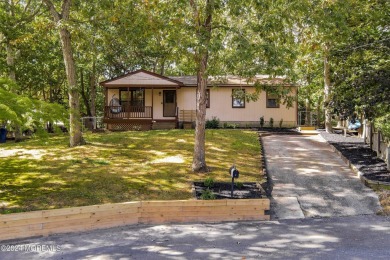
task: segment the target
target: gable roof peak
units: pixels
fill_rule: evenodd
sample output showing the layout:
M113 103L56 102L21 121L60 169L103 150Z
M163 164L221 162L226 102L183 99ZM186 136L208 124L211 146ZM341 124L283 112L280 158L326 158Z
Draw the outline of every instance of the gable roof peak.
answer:
M182 82L150 71L143 69L139 69L134 71L123 74L125 75L118 76L108 80L103 81L99 83L102 86L120 86L129 85L127 86L135 85L139 86L146 85L154 85L159 86L157 85L183 86Z

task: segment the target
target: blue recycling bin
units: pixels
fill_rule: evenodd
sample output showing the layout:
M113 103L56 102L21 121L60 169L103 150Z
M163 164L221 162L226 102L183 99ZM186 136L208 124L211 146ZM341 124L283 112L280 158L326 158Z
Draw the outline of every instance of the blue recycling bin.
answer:
M3 128L0 128L0 143L5 143L6 141L7 129Z

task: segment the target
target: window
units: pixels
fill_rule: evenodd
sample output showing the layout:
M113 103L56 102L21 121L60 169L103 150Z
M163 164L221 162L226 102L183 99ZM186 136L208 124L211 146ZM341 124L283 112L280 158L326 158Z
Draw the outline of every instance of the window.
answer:
M278 96L274 94L268 94L267 92L267 96L266 107L269 108L279 108L280 106L279 96Z
M245 90L243 89L233 89L232 92L232 108L245 108Z
M125 106L138 107L144 107L145 105L145 89L141 88L132 88L128 90L120 90L120 101L121 105Z
M207 89L206 92L206 108L210 108L210 89Z

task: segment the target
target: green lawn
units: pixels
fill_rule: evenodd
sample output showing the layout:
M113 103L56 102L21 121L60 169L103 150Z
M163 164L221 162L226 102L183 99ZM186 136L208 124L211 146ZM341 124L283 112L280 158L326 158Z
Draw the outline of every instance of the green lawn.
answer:
M8 142L0 145L0 212L5 213L43 209L119 202L137 200L153 200L188 199L192 196L190 183L195 180L203 180L209 175L219 181L229 181L228 168L235 162L240 172L239 181L261 181L260 154L260 148L256 132L236 130L207 130L206 143L206 161L211 170L208 175L191 173L191 168L194 134L194 130L171 130L167 131L128 132L85 134L87 145L74 148L67 147L68 136L54 136L41 139L35 138L20 143Z

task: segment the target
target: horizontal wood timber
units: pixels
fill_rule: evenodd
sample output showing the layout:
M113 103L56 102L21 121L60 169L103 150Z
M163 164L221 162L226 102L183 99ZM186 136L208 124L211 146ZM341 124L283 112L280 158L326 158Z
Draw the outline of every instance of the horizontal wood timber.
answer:
M76 232L127 225L136 224L182 223L193 222L215 222L249 220L269 220L269 216L265 214L265 210L269 210L270 204L269 199L229 200L186 200L164 201L141 201L98 205L48 210L0 215L0 240L4 240L29 237L34 236L43 236L58 233Z

